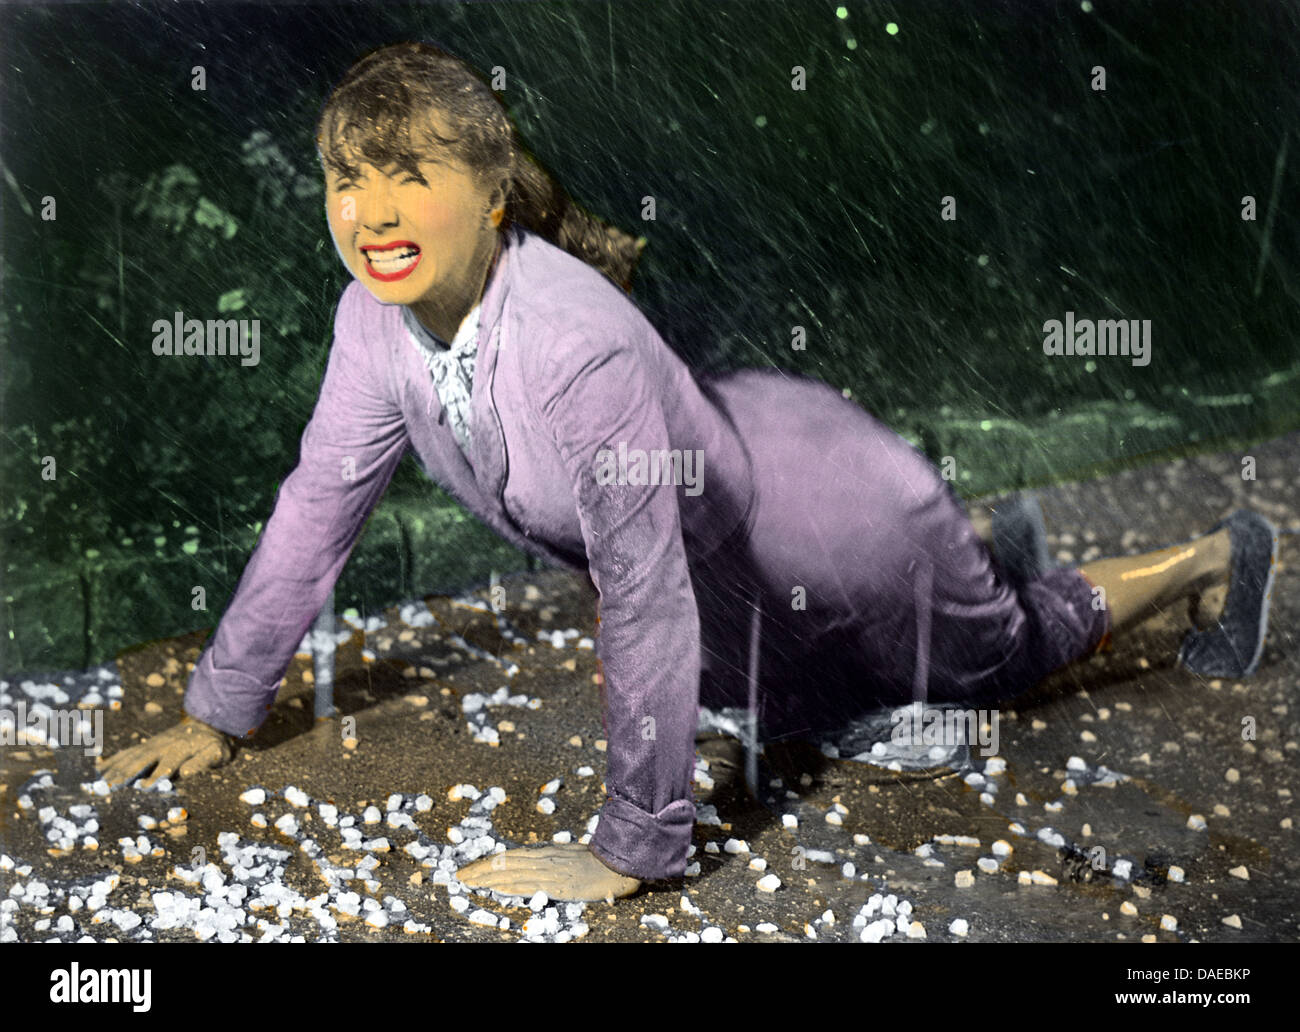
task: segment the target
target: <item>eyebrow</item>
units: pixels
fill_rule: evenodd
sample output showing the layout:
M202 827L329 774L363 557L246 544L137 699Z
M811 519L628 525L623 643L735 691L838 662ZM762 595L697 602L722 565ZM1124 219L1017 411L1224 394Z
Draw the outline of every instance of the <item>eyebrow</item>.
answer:
M379 171L390 178L403 174L410 174L426 178L424 171L420 168L420 164L428 164L441 167L441 163L429 158L421 158L416 160L406 161L395 159L390 162L391 172ZM364 178L369 175L363 171L366 164L376 168L372 163L367 162L358 166L337 165L332 163L327 166L327 172L335 177L347 179Z

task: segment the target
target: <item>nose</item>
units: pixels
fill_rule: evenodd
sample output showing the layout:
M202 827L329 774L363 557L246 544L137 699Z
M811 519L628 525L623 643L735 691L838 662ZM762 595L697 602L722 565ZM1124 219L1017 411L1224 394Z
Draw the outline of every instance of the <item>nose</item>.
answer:
M363 192L359 201L358 221L370 234L377 234L397 224L398 216L394 200L391 182L387 176L373 177L371 188Z

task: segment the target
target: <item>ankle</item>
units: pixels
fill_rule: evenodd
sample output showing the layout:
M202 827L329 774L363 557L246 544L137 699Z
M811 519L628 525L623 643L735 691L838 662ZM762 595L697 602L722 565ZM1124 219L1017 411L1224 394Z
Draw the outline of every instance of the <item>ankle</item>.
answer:
M1188 544L1197 550L1194 570L1191 574L1190 587L1195 593L1229 585L1231 565L1231 542L1228 530L1225 527L1222 531L1196 539Z

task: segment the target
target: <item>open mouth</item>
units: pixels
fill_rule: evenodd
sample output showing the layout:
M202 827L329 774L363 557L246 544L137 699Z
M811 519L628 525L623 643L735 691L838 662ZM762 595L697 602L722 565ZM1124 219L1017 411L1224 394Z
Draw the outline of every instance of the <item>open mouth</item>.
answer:
M415 243L407 241L398 241L389 244L364 246L360 248L366 261L369 274L374 278L381 281L390 281L399 280L409 275L418 264L421 258L421 250Z

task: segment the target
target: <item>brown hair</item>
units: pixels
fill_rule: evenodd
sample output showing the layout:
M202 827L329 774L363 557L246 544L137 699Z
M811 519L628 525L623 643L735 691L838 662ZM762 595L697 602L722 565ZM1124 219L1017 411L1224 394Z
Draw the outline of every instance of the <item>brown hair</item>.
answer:
M399 43L371 52L351 67L326 100L317 127L316 142L325 168L353 174L361 163L414 170L420 161L446 161L448 156L485 181L510 180L502 228L516 222L603 272L627 291L644 242L584 211L524 147L499 98L465 61L426 43ZM431 111L449 135L443 136L425 115Z

